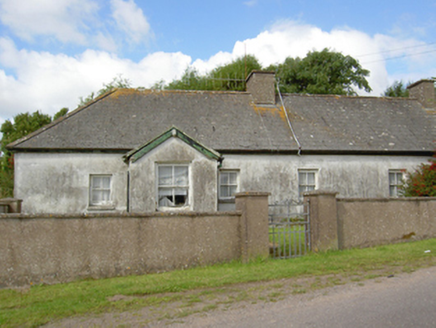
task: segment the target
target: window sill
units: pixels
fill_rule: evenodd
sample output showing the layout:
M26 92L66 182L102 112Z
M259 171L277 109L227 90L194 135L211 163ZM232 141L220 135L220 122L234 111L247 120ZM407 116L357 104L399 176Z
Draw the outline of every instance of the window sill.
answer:
M177 212L190 211L192 210L190 206L174 207L161 207L163 206L156 208L156 211L163 212Z
M235 198L229 198L225 199L219 199L218 202L221 203L235 203Z
M115 206L113 205L89 205L87 209L87 210L91 212L96 211L113 211L115 210Z

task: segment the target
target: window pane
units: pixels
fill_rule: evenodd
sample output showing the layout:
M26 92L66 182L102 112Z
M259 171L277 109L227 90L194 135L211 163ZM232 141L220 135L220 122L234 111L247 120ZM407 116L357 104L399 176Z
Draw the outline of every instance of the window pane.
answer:
M159 196L163 196L172 195L172 189L170 188L159 188Z
M311 172L309 173L307 173L307 184L310 185L314 186L315 184L315 173Z
M175 188L174 193L174 201L176 206L181 206L186 205L188 197L188 190L183 188Z
M175 181L174 184L180 186L184 186L188 185L188 167L186 166L175 166L174 169L175 174L174 181Z
M229 173L229 184L232 185L236 185L237 183L237 174L235 173Z
M302 185L306 184L306 173L304 172L299 172L299 184Z
M219 184L219 198L226 199L232 199L238 190L238 172L234 171L221 171L220 173Z
M229 193L229 188L226 186L220 186L220 196L223 197L230 197L231 195Z
M111 183L111 176L91 176L90 181L90 205L104 205L110 203Z
M159 166L158 169L158 183L160 186L165 185L171 185L172 183L172 167L168 166Z
M223 185L227 185L229 182L229 177L227 172L221 172L220 175L220 184Z
M92 187L95 188L101 188L102 186L102 177L99 177L96 176L92 177Z
M92 203L99 203L102 199L100 191L94 191L96 190L92 191L92 194L91 199Z
M394 173L389 173L389 184L392 185L396 184L396 174Z
M177 195L186 195L188 194L188 190L185 188L174 188L174 194Z
M111 181L110 177L102 177L102 184L103 188L108 189L110 188L110 181Z

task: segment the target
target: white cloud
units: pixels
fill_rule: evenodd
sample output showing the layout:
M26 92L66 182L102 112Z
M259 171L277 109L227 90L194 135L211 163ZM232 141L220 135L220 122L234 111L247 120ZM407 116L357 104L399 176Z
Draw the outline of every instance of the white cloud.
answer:
M138 44L148 39L152 34L150 26L142 11L133 0L111 0L111 16L105 16L105 8L99 5L101 0L0 0L0 21L16 36L28 42L52 43L56 41L67 44L96 47L101 50L116 52L126 40L131 43Z
M150 26L146 18L143 13L142 9L135 4L133 0L124 1L122 0L111 0L111 4L113 11L113 16L119 28L124 31L132 42L137 43L142 41L149 36L150 32Z
M232 53L219 53L206 60L196 60L193 65L201 72L209 70L219 65L229 62L238 57L244 56L245 52L256 56L264 67L277 63L281 63L288 57L305 57L308 51L319 51L326 48L351 56L359 60L362 66L370 71L368 81L372 89L371 95L378 96L394 81L399 79L415 81L436 73L435 68L431 74L429 67L435 67L436 61L430 56L422 57L408 57L414 48L423 44L413 39L404 40L383 35L370 36L362 32L348 28L336 29L329 31L324 31L315 26L292 21L280 21L275 24L265 31L259 34L254 38L236 42ZM417 73L410 75L404 73L402 78L388 76L386 58L392 57L392 53L398 56L405 55L405 65L412 65ZM401 49L396 52L386 52L393 49ZM363 95L368 95L363 91L359 91ZM371 54L371 56L361 56Z
M88 27L87 23L95 19L94 13L98 10L98 6L95 1L87 0L0 0L0 19L4 25L8 26L16 35L25 40L29 41L33 41L35 36L51 36L62 42L70 42L83 45L86 44L86 36L84 32Z
M121 74L123 78L127 78L136 86L150 87L157 81L162 79L168 82L176 78L180 78L184 70L191 62L191 57L180 53L155 53L147 56L137 63L127 59L123 59L109 53L101 51L88 50L77 56L72 57L62 54L55 55L45 52L19 50L11 40L0 38L0 67L14 71L14 75L8 75L5 70L0 70L0 119L7 119L22 112L41 110L45 113L53 114L63 107L69 107L72 111L77 105L80 97L85 97L103 87L103 83L109 83L115 77Z

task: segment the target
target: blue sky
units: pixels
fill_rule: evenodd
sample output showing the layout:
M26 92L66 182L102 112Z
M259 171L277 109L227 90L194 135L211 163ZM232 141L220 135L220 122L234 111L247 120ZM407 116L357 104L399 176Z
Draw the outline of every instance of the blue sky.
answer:
M168 82L181 76L188 65L205 72L247 53L255 55L264 66L282 61L287 57L305 56L308 51L328 48L358 58L363 67L372 71L369 80L373 93L364 95L378 96L395 80L411 81L436 76L436 0L397 1L269 0L180 1L106 0L0 0L0 123L19 113L38 110L52 115L63 107L76 108L80 97L85 97L119 75L130 80L134 87L148 87L161 80Z

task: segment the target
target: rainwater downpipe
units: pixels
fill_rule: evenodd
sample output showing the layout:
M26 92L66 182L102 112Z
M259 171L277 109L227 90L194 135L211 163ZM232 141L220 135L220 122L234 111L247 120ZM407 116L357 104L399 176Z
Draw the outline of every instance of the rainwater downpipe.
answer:
M279 81L277 81L277 89L281 102L286 118L294 139L296 142L298 146L298 151L297 155L300 156L301 156L301 145L296 135L290 120L286 109L284 103L279 87Z

